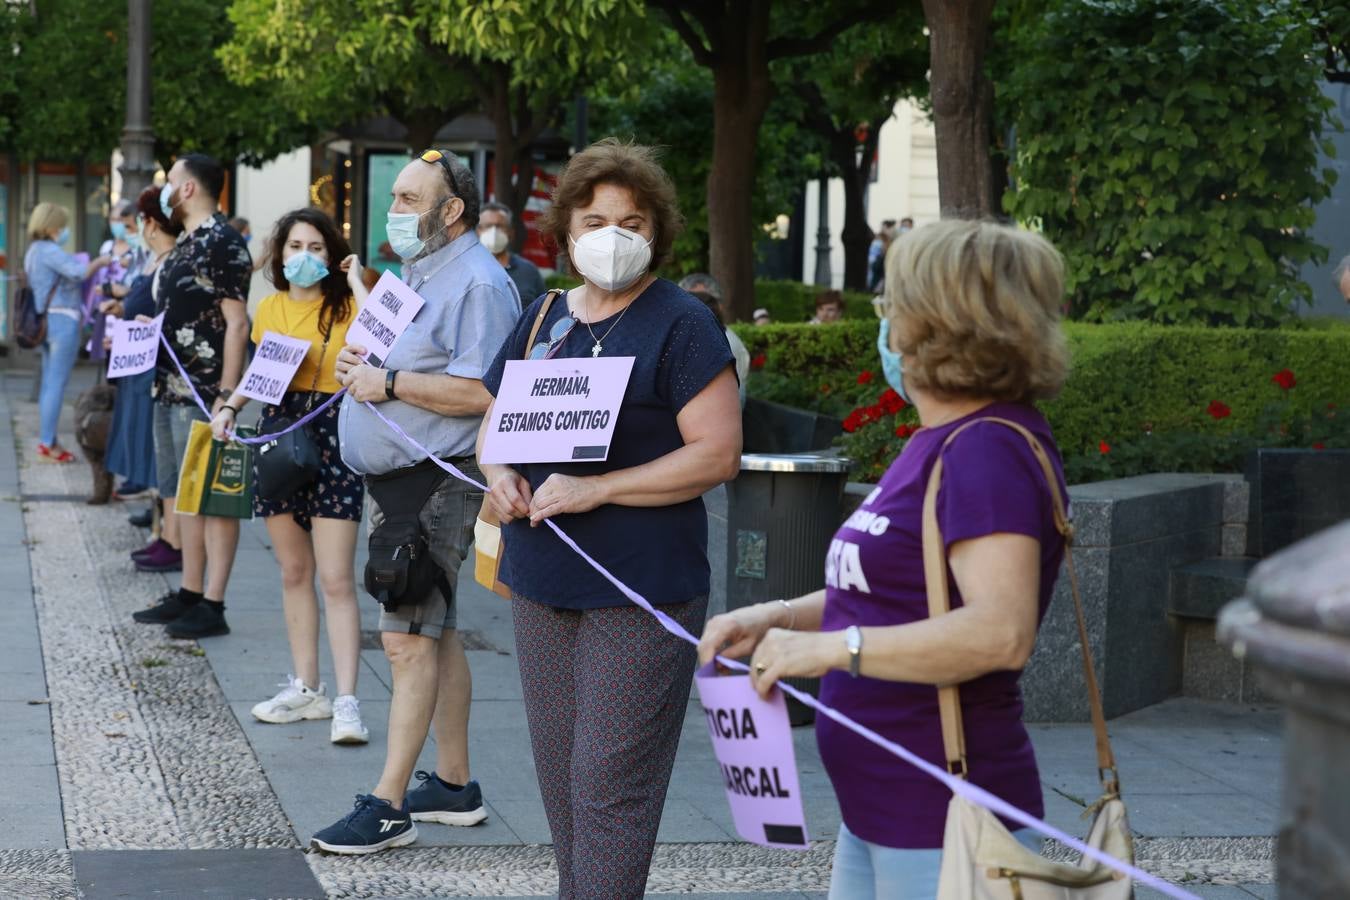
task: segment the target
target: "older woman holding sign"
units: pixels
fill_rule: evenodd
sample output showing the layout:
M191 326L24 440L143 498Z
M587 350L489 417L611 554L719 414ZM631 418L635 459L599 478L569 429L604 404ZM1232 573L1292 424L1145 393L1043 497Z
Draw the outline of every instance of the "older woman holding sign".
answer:
M505 524L502 579L512 587L515 633L535 763L554 841L562 898L641 897L692 681L694 650L668 634L542 525L550 518L611 572L692 631L704 620L709 584L706 514L700 495L738 473L741 438L739 403L732 355L718 320L704 304L653 272L666 259L681 223L672 183L649 149L609 139L574 156L563 171L543 225L585 282L556 301L548 294L531 304L483 380L494 397L500 395L507 360L574 357L579 371L594 358L634 358L605 461L513 464L490 457L481 466L491 489L490 504ZM493 406L478 437L481 461L485 433L499 411Z
M337 430L338 406L334 403L286 439L308 445L312 466L280 486L267 489L267 479L259 478L254 503L255 514L265 519L281 569L282 605L295 668L277 695L254 706L251 713L262 722L282 724L308 719L332 719L330 734L333 743L365 743L368 739L355 694L360 657L360 619L354 577L355 546L364 498L363 482L341 460ZM277 432L316 409L340 389L332 368L354 310L347 278L337 265L351 253L347 243L327 215L309 207L286 213L276 225L268 246L269 277L279 291L262 299L253 322L252 340L261 347L268 332L308 342L308 348L279 403L265 405L259 424L260 434ZM314 583L316 572L322 589L336 678L336 698L330 699L320 678L318 654L319 612ZM211 423L217 439L234 428L236 416L250 400L248 374ZM288 446L268 449L278 456L291 453Z
M917 408L922 426L832 543L825 565L825 589L799 598L745 607L710 620L699 647L700 657L753 655L750 678L763 695L786 676L823 676L820 700L941 767L947 762L936 687L958 685L968 780L1039 818L1043 804L1035 756L1021 717L1020 677L1052 594L1065 546L1055 523L1056 500L1065 487L1050 427L1032 403L1057 393L1068 374L1068 355L1057 317L1063 290L1063 264L1053 246L1035 234L989 223L947 221L922 228L896 242L888 258L886 307L878 343L886 381ZM843 821L836 851L830 898L934 898L950 793L944 785L822 715L816 723L821 755L840 802ZM953 578L949 613L930 618L921 524L929 476L940 458L944 467L936 503L938 571ZM1008 423L1034 435L1051 466L1053 485L1026 438ZM1035 834L1025 829L1012 835L1027 845L1038 844Z

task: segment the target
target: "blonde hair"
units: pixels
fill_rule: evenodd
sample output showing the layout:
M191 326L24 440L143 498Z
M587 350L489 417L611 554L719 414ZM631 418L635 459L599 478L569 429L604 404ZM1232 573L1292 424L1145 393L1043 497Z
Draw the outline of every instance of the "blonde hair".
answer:
M976 397L1008 402L1027 402L1057 395L1068 375L1069 355L1059 320L1064 288L1064 264L1058 251L1041 235L992 222L944 220L902 235L891 245L886 264L886 310L897 345L904 356L905 377L914 387L946 397Z
M64 207L48 202L42 202L35 207L30 216L27 230L30 241L48 239L50 231L54 230L58 231L70 222L70 214Z

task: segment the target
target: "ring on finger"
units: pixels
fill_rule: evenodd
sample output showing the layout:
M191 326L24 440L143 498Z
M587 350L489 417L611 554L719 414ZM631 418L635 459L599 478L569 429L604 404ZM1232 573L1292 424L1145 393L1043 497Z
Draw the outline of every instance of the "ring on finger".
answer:
M760 662L762 663L756 663L754 667L757 675L762 676L764 675L767 669L767 664Z

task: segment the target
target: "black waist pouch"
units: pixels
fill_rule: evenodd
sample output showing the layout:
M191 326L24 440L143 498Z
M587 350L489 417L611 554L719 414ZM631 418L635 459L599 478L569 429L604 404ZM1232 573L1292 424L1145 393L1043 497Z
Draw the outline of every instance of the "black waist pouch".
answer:
M366 487L382 513L383 521L371 531L368 542L369 556L364 573L364 588L389 612L402 605L419 603L435 588L439 588L449 601L451 589L443 569L432 559L426 536L420 524L420 514L427 501L448 475L428 459L422 463L380 476L366 476Z

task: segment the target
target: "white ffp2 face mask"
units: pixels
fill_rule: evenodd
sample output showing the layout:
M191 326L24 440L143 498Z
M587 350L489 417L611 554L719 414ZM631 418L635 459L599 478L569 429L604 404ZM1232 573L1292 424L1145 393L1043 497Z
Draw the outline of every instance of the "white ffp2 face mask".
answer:
M509 243L509 236L505 230L498 226L490 226L480 233L480 241L488 251L494 255L502 253L507 247Z
M619 291L631 285L647 272L652 256L651 242L634 232L612 225L585 233L580 239L569 238L572 244L572 260L579 274L601 289L607 291Z

